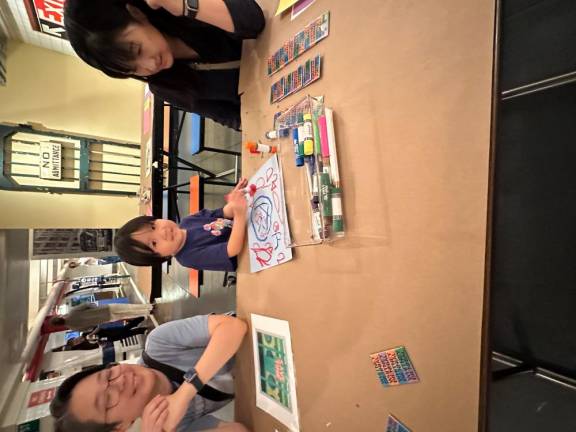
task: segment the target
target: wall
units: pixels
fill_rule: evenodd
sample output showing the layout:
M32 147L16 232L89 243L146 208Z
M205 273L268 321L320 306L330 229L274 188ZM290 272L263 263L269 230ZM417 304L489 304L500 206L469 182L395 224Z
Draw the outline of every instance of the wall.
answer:
M100 72L85 65L77 58L15 41L9 41L7 56L7 87L0 87L0 122L23 123L39 123L48 128L124 141L140 142L141 109L143 89L142 84L134 80L116 80L107 77ZM0 217L0 228L49 227L118 227L129 218L137 214L137 198L104 196L67 195L0 191L2 210Z

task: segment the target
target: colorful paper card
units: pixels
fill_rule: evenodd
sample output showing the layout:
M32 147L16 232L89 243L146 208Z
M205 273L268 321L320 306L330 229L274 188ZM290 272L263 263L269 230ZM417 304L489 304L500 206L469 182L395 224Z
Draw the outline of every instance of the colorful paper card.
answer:
M292 259L291 239L287 217L282 174L277 155L272 155L249 180L249 185L256 185L256 191L249 201L248 212L248 245L250 261L250 269L252 273L284 263Z
M371 360L376 369L377 374L380 381L384 386L390 386L420 382L419 378L405 347L401 346L395 348L376 353L370 355Z
M327 12L322 15L310 23L302 30L282 45L282 47L272 54L267 60L267 72L269 77L300 56L329 35L329 22L330 14Z
M407 427L396 418L394 416L390 415L389 414L387 425L386 432L412 432Z
M255 371L256 405L280 421L294 432L299 432L299 424L294 371L289 322L259 315L251 314L251 322Z
M271 90L270 102L273 103L277 102L307 86L320 78L321 74L321 65L322 57L319 55L311 59L307 60L304 64L299 66L295 71L283 77L272 85Z
M293 20L297 17L312 5L316 0L300 0L292 6L291 16L291 20Z
M280 14L289 8L299 0L279 0L279 2L277 10L275 14L275 16L279 15Z

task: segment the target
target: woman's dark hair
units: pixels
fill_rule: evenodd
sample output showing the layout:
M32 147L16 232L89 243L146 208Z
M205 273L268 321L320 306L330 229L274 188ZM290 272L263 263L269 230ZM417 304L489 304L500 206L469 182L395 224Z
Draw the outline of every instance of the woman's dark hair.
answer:
M110 424L105 424L93 422L81 422L69 412L69 404L73 389L83 379L106 368L106 365L100 365L87 368L67 378L58 389L54 398L50 404L50 410L51 414L55 419L54 428L56 432L75 432L79 431L88 432L112 432L116 427L118 423Z
M139 216L129 221L116 232L114 239L114 244L116 252L122 260L132 265L139 266L148 266L162 263L171 257L162 257L145 244L132 238L132 234L147 228L152 228L153 223L157 218L150 216Z
M172 35L171 26L177 18L162 9L154 11L142 0L67 0L64 6L64 22L69 40L77 55L88 64L115 78L134 78L146 81L146 77L133 76L131 63L134 59L134 55L129 46L118 42L120 36L127 26L138 22L127 9L127 4L138 8L160 32Z
M172 67L150 77L137 76L132 74L134 55L129 46L118 42L118 38L128 25L138 22L127 9L127 5L138 8L155 28L163 34L183 39L196 36L185 33L188 23L188 18L174 16L162 8L155 10L150 8L144 0L66 0L64 7L64 22L69 40L75 52L84 62L114 78L132 78L147 82L156 86L171 89L177 89L187 97L196 97L192 75L188 66L176 61Z
M239 98L232 100L216 100L208 94L202 77L184 61L176 60L172 67L149 77L136 76L132 74L134 55L128 44L118 44L118 38L127 26L137 21L127 9L127 5L138 8L155 28L163 34L178 38L194 48L205 62L229 61L230 52L237 53L240 59L241 47L241 39L216 27L197 21L193 23L186 17L176 17L162 8L155 10L150 8L144 0L66 0L64 7L64 22L69 40L75 52L84 62L114 78L133 78L149 83L151 91L175 107L208 116L214 120L234 129L240 129ZM263 27L264 19L261 10L256 6L259 14L253 14L256 21L261 24L251 36L255 37ZM202 109L198 111L198 101L202 101Z
M66 325L66 322L64 317L62 316L58 316L58 315L50 318L50 324L56 326L62 326Z

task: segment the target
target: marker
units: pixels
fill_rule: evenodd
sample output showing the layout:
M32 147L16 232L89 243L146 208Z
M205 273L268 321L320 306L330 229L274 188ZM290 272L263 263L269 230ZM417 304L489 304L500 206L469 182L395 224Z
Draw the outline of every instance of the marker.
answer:
M321 148L323 169L323 173L330 173L330 153L329 148L327 127L326 118L324 115L321 115L318 120L319 129L320 129Z
M341 189L338 187L333 187L331 196L332 214L332 231L334 236L339 237L344 236L343 215L342 209L341 194Z
M276 146L263 144L259 141L257 143L255 142L250 141L246 143L246 147L250 152L251 153L275 153L277 152L277 148Z
M293 142L295 157L296 162L296 166L299 167L303 166L304 162L304 158L300 155L298 151L299 143L298 128L294 127L292 131L293 135Z
M338 163L337 156L335 135L333 119L333 110L329 108L325 108L325 113L326 123L328 135L328 142L330 163L331 173L331 178L333 182L335 187L339 187L340 183Z
M270 130L265 133L265 137L268 139L273 140L278 138L278 132L275 130Z
M257 190L257 186L253 184L250 184L248 187L241 189L242 192L251 196L252 197L254 196Z
M318 181L318 177L316 174L316 165L315 156L313 155L306 158L308 164L310 176L312 184L311 190L312 192L312 206L318 206L319 200Z
M314 152L316 156L317 169L318 173L323 171L321 154L321 148L320 129L318 123L318 115L315 113L313 117L313 124L314 146Z
M303 126L304 134L303 138L304 142L303 149L303 155L308 156L313 155L314 151L313 131L312 118L311 114L307 113L303 116L304 125Z
M298 146L298 153L300 156L304 156L304 148L305 132L304 128L301 124L301 126L298 126L298 135L299 139Z
M331 187L329 175L326 171L320 174L320 190L322 209L323 231L323 238L328 238L330 235L332 220L332 212L331 191Z
M312 215L311 219L312 227L312 233L314 240L319 241L322 239L322 216L320 210L318 199L318 195L317 182L316 175L314 175L314 161L307 157L306 160L309 169L306 170L306 176L309 190L312 196L311 203L311 209ZM316 194L316 200L314 200L314 190Z

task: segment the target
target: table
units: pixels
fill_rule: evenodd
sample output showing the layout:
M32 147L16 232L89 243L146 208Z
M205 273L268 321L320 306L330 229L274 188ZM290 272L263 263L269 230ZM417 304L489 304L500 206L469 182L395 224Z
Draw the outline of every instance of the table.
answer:
M277 1L262 0L268 25L258 40L244 43L241 77L243 141L259 138L271 128L274 113L299 101L307 93L326 96L326 105L334 108L347 238L329 245L296 248L294 261L254 275L249 273L247 252L241 255L237 288L239 317L249 320L251 312L290 321L301 429L305 431L383 431L390 412L416 432L484 430L488 351L486 340L485 283L489 192L496 6L494 1L392 2L377 0L349 2L319 0L293 22L288 16L274 17ZM286 431L285 427L255 406L254 370L250 337L237 354L237 419L256 431ZM266 60L281 44L326 10L331 12L330 36L294 63L272 77L266 77ZM368 355L394 346L405 345L420 376L421 383L385 388L380 384ZM271 83L317 53L324 55L322 79L275 105L269 104ZM280 151L291 230L296 237L306 224L298 202L306 184L296 170L291 145L283 145ZM243 151L243 173L248 178L263 161Z

